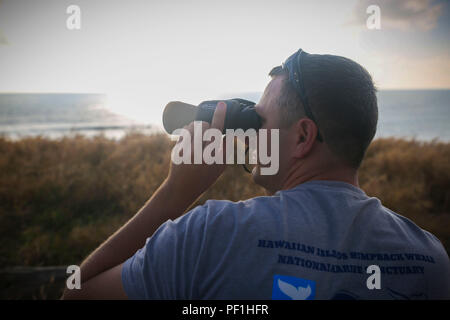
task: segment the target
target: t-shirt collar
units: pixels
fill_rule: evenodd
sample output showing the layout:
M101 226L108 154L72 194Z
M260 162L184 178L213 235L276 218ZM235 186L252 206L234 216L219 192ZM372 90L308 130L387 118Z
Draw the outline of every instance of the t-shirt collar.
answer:
M308 181L300 184L290 189L276 191L275 195L279 195L281 192L285 192L296 191L304 188L315 187L322 187L337 189L343 189L365 195L365 192L361 189L349 183L341 181L329 180L311 180L313 181Z

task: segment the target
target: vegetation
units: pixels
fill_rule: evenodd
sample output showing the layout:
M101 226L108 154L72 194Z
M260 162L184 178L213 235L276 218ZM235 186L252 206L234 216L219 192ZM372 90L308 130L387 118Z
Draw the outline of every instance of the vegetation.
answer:
M16 141L0 138L0 235L2 245L0 249L0 267L19 265L28 266L66 265L78 263L133 215L153 193L166 176L173 142L164 134L145 135L138 133L131 133L119 140L111 140L101 136L90 138L76 136L53 140L40 137L23 139ZM435 234L449 251L450 245L450 143L434 142L423 142L392 139L379 139L374 142L369 149L360 171L360 184L367 194L380 198L387 207L411 219L423 228ZM263 190L252 182L250 176L239 166L233 166L196 203L201 204L208 198L238 200L264 194Z

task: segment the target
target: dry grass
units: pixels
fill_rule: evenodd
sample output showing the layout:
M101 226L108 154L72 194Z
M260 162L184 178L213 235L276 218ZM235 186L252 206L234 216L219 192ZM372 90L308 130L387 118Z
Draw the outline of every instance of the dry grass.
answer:
M361 188L369 195L377 197L382 201L385 206L412 220L422 228L431 232L441 240L449 254L450 250L450 144L436 141L428 142L409 141L391 138L375 140L370 146L360 170L360 180Z
M133 132L117 142L101 136L91 139L80 136L55 140L40 138L27 138L14 142L0 137L0 232L1 236L0 267L16 265L40 266L45 265L67 265L80 261L136 212L156 189L166 176L172 143L166 135L160 134L148 136ZM372 143L360 172L360 184L367 194L379 197L386 206L413 220L423 228L437 235L449 251L450 245L450 144L435 142L425 143L391 139L381 139ZM229 169L197 203L203 203L207 198L238 200L264 194L262 189L252 183L250 178L239 165Z

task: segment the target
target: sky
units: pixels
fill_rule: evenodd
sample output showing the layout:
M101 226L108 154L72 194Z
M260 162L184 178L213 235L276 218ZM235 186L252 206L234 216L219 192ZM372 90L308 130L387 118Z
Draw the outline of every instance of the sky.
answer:
M262 92L269 80L268 73L272 67L279 65L291 54L301 48L310 53L341 55L357 61L370 72L378 89L427 89L450 88L450 1L428 0L339 0L308 1L294 0L259 1L229 0L225 1L137 0L120 1L112 0L0 0L0 92L85 92L106 93L109 108L138 120L147 117L160 117L163 108L169 101L176 100L197 104L202 101L234 96L240 92ZM80 7L81 26L80 30L69 30L65 24L70 16L66 11L71 4ZM380 29L369 29L366 22L370 15L365 11L372 3L380 7Z

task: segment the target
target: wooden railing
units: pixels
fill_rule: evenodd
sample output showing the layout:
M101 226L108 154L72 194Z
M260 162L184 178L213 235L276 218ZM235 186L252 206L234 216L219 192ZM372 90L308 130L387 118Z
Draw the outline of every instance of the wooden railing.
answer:
M66 279L71 275L66 273L66 266L47 266L45 267L13 267L2 269L0 271L0 299L14 300L19 299L59 299L61 296L66 284Z

